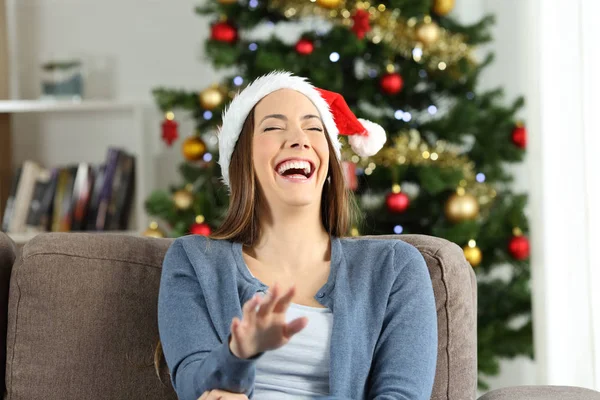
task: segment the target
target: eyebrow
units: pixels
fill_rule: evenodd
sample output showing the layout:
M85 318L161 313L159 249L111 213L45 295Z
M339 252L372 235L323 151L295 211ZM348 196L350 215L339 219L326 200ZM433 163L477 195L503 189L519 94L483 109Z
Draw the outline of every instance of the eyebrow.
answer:
M261 125L266 119L272 118L279 119L284 121L288 121L288 119L285 115L281 114L272 114L264 117L260 122ZM317 115L312 114L308 114L301 117L301 120L306 120L315 118L322 122L320 117Z

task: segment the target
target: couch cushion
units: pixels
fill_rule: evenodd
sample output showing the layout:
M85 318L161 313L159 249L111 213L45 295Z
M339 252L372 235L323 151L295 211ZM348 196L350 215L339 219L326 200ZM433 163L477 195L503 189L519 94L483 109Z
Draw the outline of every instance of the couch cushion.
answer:
M171 240L96 233L49 233L37 236L24 247L22 256L13 269L10 292L6 379L8 398L12 400L42 398L46 400L95 398L110 399L176 399L167 374L163 373L162 384L155 373L153 365L154 349L159 339L156 320L158 291L162 261Z
M6 335L10 278L13 266L16 256L16 247L13 241L4 233L0 231L0 347L0 376L5 376L6 358ZM5 387L5 383L2 379L0 385L0 393L4 393Z
M428 267L433 286L437 309L438 325L438 358L432 400L467 400L476 398L477 370L477 288L474 270L466 260L462 249L455 244L444 239L420 235L378 236L378 238L394 238L402 240L416 247L424 257Z
M598 392L586 389L573 387L549 386L521 386L495 390L484 395L478 400L600 400L600 392Z

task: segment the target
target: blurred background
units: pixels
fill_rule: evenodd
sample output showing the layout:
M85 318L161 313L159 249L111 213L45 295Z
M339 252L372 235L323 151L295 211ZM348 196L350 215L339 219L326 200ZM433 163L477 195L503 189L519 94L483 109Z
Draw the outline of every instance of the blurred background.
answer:
M600 389L600 257L593 250L600 237L600 163L596 157L600 127L596 117L600 84L594 69L600 62L597 42L600 32L594 20L600 9L592 0L501 0L391 0L372 3L335 0L298 1L232 0L179 1L145 0L0 0L0 218L3 230L22 243L41 231L115 230L156 237L211 233L227 205L227 195L219 181L215 133L224 106L248 81L273 69L285 69L310 78L318 86L342 93L357 115L382 123L390 137L385 149L373 158L360 157L345 147L344 160L347 181L354 191L365 217L353 225L350 235L419 233L444 237L462 247L479 281L479 352L480 392L513 385L558 384Z

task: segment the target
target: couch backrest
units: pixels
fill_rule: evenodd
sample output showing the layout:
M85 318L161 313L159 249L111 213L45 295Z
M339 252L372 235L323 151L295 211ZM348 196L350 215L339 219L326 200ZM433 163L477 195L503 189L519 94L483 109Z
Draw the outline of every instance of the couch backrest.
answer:
M1 376L5 376L6 360L6 343L7 321L10 279L11 273L16 256L16 247L13 241L4 233L0 231L0 372ZM5 393L5 383L3 379L0 382L0 393Z
M163 257L172 240L94 233L50 233L37 236L27 244L12 271L8 320L6 386L9 400L40 398L47 400L80 399L90 397L112 399L176 399L165 367L161 371L162 384L155 373L153 366L154 349L159 337L156 323L158 290ZM433 283L437 306L439 338L437 370L432 400L465 400L474 398L476 383L476 288L473 271L466 261L460 248L444 240L423 236L403 235L391 237L403 240L417 247L425 257Z
M420 235L402 235L398 236L378 236L388 238L398 238L416 247L424 257L428 267L433 286L436 303L438 320L438 358L432 400L468 400L476 398L477 375L477 287L474 271L465 258L462 249L455 244L444 239Z
M159 339L156 320L159 283L162 260L171 241L111 234L51 233L37 236L25 245L12 273L8 317L6 386L8 400L42 399L49 400L92 399L137 399L154 400L177 399L164 370L161 383L153 368L154 349Z

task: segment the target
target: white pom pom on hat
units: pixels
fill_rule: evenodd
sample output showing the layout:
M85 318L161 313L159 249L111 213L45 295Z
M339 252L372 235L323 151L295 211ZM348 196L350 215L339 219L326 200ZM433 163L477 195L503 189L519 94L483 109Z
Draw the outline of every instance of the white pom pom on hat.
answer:
M224 183L229 187L229 167L234 149L245 121L253 107L263 98L269 94L281 89L292 89L304 94L317 108L334 148L337 158L341 158L340 150L341 146L337 135L348 135L350 145L355 153L365 157L374 155L382 148L386 141L386 135L384 129L376 123L355 117L341 94L314 87L306 78L295 76L288 72L282 71L274 71L255 80L240 92L223 112L222 121L218 136L219 142L219 164L221 168Z

